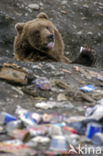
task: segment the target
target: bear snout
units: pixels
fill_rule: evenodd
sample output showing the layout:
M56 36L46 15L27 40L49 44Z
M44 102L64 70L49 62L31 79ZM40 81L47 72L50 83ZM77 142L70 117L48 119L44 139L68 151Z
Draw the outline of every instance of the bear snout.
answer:
M54 41L54 37L53 34L49 34L47 38L48 38L48 41L52 41L53 42Z

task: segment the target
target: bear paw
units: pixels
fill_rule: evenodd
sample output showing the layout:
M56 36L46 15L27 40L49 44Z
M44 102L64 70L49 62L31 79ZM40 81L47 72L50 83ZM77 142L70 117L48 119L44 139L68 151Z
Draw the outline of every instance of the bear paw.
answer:
M97 58L97 54L95 50L94 49L86 48L81 48L80 53L80 55L71 63L81 64L87 66L94 66L96 62Z

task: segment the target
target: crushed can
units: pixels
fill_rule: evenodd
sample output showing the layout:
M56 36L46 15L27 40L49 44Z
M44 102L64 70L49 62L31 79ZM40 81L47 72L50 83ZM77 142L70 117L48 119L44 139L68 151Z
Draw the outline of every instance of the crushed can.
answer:
M65 137L61 135L62 136L53 136L51 141L50 148L48 148L52 151L67 151L66 137L65 139Z
M43 126L36 126L28 128L28 130L30 133L31 137L38 136L38 135L43 136L47 134L49 126L45 126L47 125Z
M25 113L21 115L20 114L20 119L23 121L24 125L28 127L31 126L31 127L38 124L40 122L41 118L40 114L36 113L26 112L28 113Z
M9 122L17 120L18 119L14 116L8 113L4 112L0 112L0 124L8 124Z
M38 78L34 81L32 82L35 84L35 88L38 89L38 88L44 90L50 90L51 88L51 87L50 83L48 79L44 77L40 77L42 78Z
M50 123L51 119L52 119L52 115L47 113L44 113L42 116L42 123Z
M80 47L80 53L82 53L84 51L88 50L88 48L82 47Z
M90 85L86 85L80 88L80 90L87 93L90 92L94 91L96 88L92 85L88 84Z
M87 126L86 135L88 139L92 139L92 138L96 133L101 132L102 132L102 126L96 123L89 123Z

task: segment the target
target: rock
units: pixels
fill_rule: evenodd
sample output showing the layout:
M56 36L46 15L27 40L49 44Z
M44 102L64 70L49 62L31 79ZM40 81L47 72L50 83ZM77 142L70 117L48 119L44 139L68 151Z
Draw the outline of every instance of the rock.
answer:
M82 35L83 33L83 31L79 31L78 33L77 31L77 35Z
M83 6L84 8L88 8L90 7L86 4L84 4Z
M28 13L25 13L25 16L28 16Z
M92 97L82 92L78 91L74 92L76 91L72 89L72 90L66 92L66 95L68 98L69 99L77 101L84 101L82 102L86 101L84 102L94 103L95 101Z
M31 9L35 10L39 10L39 8L40 8L38 4L30 4L27 6Z
M41 6L39 7L43 7L43 5L44 5L41 1L39 5Z
M67 4L67 0L63 0L61 3L62 5L66 5Z
M30 8L28 8L28 10L31 14L32 13L32 9Z
M62 14L66 14L68 13L64 10L60 10L60 11Z
M55 86L59 87L60 88L69 90L70 89L69 85L60 80L55 80L54 82Z
M64 95L66 94L60 93L57 97L57 101L67 101L68 100L66 96Z
M93 32L87 32L88 35L93 35Z

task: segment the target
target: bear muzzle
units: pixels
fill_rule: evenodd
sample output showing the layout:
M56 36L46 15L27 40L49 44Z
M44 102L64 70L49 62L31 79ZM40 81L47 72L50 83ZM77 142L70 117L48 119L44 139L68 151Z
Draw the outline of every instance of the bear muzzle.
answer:
M54 37L53 34L49 34L48 37L48 41L54 41Z
M47 38L48 38L49 43L47 45L48 48L50 49L54 47L54 38L53 34L49 34Z

